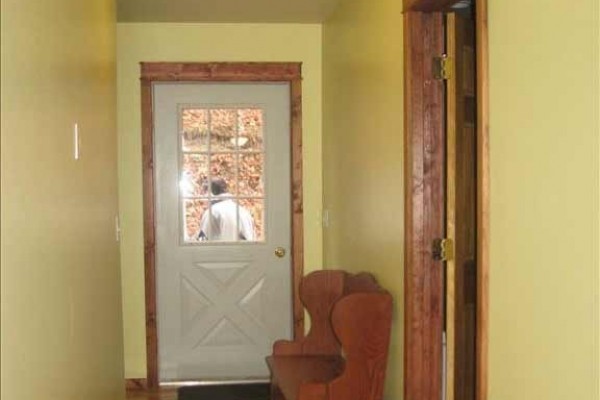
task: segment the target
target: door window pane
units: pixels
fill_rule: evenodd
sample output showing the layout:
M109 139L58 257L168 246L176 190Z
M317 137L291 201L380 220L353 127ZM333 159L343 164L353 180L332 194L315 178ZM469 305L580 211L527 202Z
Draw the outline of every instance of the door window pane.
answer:
M263 163L264 155L261 153L255 153L251 154L240 154L239 189L239 196L260 197L264 196L263 177Z
M192 107L182 108L180 114L182 131L180 154L180 196L183 206L183 240L187 243L202 243L218 241L231 242L253 242L265 240L264 214L265 196L264 170L265 158L263 143L264 119L263 111L259 108L239 107Z
M237 155L234 153L223 153L219 154L215 154L211 155L211 165L210 163L211 180L218 179L223 179L225 184L224 190L230 195L237 196ZM221 195L221 193L211 193L214 195Z
M239 134L238 141L238 146L241 151L263 151L263 113L261 109L238 109L238 130Z
M211 150L212 152L221 151L226 151L235 150L237 130L236 125L237 114L235 109L212 109L210 112L210 138Z
M200 225L201 219L204 214L209 208L209 202L205 199L186 199L183 201L184 219L184 240L187 242L195 242L201 240L200 233Z
M240 205L240 216L239 214L240 225L247 226L247 221L252 221L254 236L253 241L264 241L264 199L242 199L239 201Z
M181 113L182 141L182 150L187 152L190 151L208 151L208 111L205 109L183 109Z
M200 154L183 154L183 162L180 180L180 185L181 195L185 197L208 197L208 156Z

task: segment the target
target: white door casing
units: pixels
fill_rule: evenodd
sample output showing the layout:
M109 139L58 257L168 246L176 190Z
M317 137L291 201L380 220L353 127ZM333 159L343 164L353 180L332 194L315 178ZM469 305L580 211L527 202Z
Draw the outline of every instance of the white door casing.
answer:
M281 338L292 338L292 311L290 245L290 89L288 83L155 83L153 87L154 116L157 309L159 377L161 381L184 380L230 380L267 378L268 372L263 358L270 353L272 341ZM185 204L196 202L211 210L216 199L205 193L196 179L194 190L199 199L185 200L190 193L182 173L182 157L195 157L201 169L205 167L208 178L215 169L211 163L238 159L236 172L229 176L231 186L237 187L236 194L259 198L232 199L243 205L262 204L264 218L254 214L256 229L260 229L254 242L196 241L196 235L190 234L190 227L199 216L190 214ZM218 143L212 150L208 142L204 154L183 151L181 120L186 110L205 110L208 116L217 110L244 110L259 109L262 116L262 154L249 155L241 151L221 155ZM243 157L254 157L264 163L260 180L258 195L235 179L240 176L239 166ZM281 259L273 254L278 246L287 251Z

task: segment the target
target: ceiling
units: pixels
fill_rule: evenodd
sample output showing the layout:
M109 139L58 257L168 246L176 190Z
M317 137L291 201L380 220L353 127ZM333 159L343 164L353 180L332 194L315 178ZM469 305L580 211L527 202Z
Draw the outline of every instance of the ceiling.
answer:
M227 22L236 23L318 23L323 22L335 7L339 0L117 0L117 18L119 22L204 22L223 23Z

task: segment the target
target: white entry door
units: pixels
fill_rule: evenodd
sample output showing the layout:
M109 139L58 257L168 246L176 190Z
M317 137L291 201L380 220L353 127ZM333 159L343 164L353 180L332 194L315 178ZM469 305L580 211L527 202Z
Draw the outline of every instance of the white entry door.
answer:
M290 242L290 88L288 83L158 83L153 86L154 116L157 313L159 359L159 377L160 381L261 379L269 376L265 361L274 340L292 336L292 312Z

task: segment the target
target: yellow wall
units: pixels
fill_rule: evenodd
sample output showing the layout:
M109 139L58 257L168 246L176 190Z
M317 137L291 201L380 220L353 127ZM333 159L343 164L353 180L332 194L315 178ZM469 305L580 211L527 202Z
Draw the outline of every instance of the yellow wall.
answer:
M598 303L599 233L598 210L600 200L598 190L600 125L598 99L599 95L598 0L567 2L560 0L490 0L491 194L490 346L490 400L543 399L598 399Z
M117 171L115 101L115 19L113 2L108 0L2 0L1 7L1 198L1 397L8 400L43 399L54 400L81 399L123 399L121 298L118 250L114 230L114 219L117 213ZM81 160L72 160L72 124L75 120L79 122L82 138Z
M321 26L316 24L182 24L120 23L117 30L118 56L118 109L120 206L123 234L121 253L125 351L125 373L128 378L144 377L146 372L145 345L142 214L139 65L141 61L303 61L303 129L305 240L305 271L320 269L322 262L322 235L320 216L322 200L321 155Z
M387 380L386 399L399 399L402 392L402 382L403 258L403 101L402 57L403 47L401 1L391 0L371 1L343 1L334 14L323 26L323 105L323 137L324 209L329 210L329 227L324 230L324 258L326 267L373 272L384 286L392 292L395 298L394 328Z

